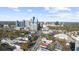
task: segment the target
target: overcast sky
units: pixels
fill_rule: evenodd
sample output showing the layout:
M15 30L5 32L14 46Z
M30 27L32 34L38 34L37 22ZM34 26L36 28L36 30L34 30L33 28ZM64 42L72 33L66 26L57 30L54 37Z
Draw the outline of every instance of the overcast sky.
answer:
M13 21L26 19L24 20L30 20L34 15L37 19L38 18L39 21L59 21L72 22L79 22L79 7L74 7L68 8L70 7L66 8L68 7L58 7L60 8L54 7L0 7L0 21L6 21L8 20Z

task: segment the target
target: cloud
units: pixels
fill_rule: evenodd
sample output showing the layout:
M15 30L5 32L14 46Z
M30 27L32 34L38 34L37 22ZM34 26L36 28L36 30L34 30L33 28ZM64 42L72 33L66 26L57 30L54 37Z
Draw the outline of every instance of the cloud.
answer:
M45 10L48 11L50 10L50 7L44 7Z
M57 13L59 14L55 14L51 15L53 14L47 16L53 20L54 18L54 21L59 21L72 22L79 22L79 13Z
M15 14L14 15L12 14L14 16L15 19L18 19L19 18L19 19L25 18L25 19L30 18L34 16L37 18L42 21L43 20L43 21L69 21L69 22L72 22L73 21L74 22L75 21L75 22L79 22L79 11L75 11L75 8L66 8L66 7L65 8L63 7L63 8L56 8L56 7L53 8L53 7L47 7L44 10L46 13L43 13L39 11L38 12L40 12L40 13L33 12L33 10L30 8L25 11L28 11L28 13L17 13L17 16ZM8 7L14 11L19 12L21 11L19 7ZM73 11L71 9L73 9ZM63 11L62 13L61 11ZM8 17L6 17L8 19ZM28 14L30 14L28 15ZM73 11L74 11L74 12ZM50 13L49 12L50 12ZM5 16L4 16L5 17ZM2 18L3 18L3 17ZM10 18L9 18L10 19ZM13 19L13 18L12 18Z
M16 12L20 12L21 10L20 11L19 7L7 7L10 9Z
M29 9L26 11L31 12L32 12L32 9Z
M71 11L71 9L66 7L57 7L59 8L55 8L55 10L67 11Z
M48 7L43 9L49 13L45 16L48 17L50 19L52 20L50 21L69 21L69 22L73 21L77 21L78 18L79 19L79 17L78 17L79 13L78 15L74 14L75 13L71 13L71 8L63 7ZM75 18L76 20L74 20Z
M20 10L16 8L12 10L15 10L13 11L20 12Z
M49 13L57 13L61 11L62 12L66 12L71 11L71 9L66 7L46 7L43 9Z
M13 18L9 15L4 15L0 14L0 21L12 20L10 19Z

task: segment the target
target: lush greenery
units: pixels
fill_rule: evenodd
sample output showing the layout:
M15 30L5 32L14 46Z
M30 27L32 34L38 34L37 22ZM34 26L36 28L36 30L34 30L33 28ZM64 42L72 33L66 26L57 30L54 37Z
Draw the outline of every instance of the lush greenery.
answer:
M56 27L58 26L47 26L51 29L60 30L73 31L79 31L79 24L65 24L63 27L61 26Z
M13 31L4 29L0 29L0 38L8 37L12 39L13 38L19 37L20 36L24 36L28 34L29 32L28 31L20 30L15 30Z
M40 36L45 37L49 40L54 40L54 39L53 35L47 34L43 34Z

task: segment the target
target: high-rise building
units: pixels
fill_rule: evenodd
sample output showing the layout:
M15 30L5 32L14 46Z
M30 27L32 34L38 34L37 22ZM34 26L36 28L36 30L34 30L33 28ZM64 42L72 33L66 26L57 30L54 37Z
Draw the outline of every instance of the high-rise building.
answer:
M33 16L31 23L30 29L34 31L37 31L38 24L36 23L38 23L36 18L34 17Z
M13 28L18 30L22 29L21 28L26 30L27 29L36 31L40 28L39 24L40 26L38 19L36 17L32 17L30 20L26 20L18 21L19 20L15 21L0 21L0 28L6 27L5 28L9 26L9 28L12 28L13 30Z
M29 29L33 31L37 31L38 29L39 24L40 26L38 19L37 20L34 16L31 20L28 20L24 21L26 20L20 21L16 21L16 28L18 29L22 28L27 29Z
M32 21L34 24L35 18L35 17L33 17Z
M16 29L26 28L25 27L25 20L21 21L16 21Z

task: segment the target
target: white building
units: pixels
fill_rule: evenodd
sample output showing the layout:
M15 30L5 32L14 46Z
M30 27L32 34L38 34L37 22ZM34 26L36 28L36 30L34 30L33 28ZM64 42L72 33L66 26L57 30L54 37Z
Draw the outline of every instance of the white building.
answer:
M61 39L62 40L66 40L68 42L72 42L74 40L72 38L65 34L58 34L54 35L55 38L59 38L59 41Z
M35 24L31 23L30 28L30 30L35 31L37 31L37 24L33 23Z
M6 24L2 27L5 28L9 28L9 25L6 25Z
M16 48L12 51L23 51L20 46L16 45L15 46Z
M47 40L44 36L41 40L43 44L44 43L48 44L52 43L52 40Z
M75 37L74 35L73 37L75 40L75 51L79 51L79 36Z
M49 28L45 25L44 26L43 24L42 33L47 34L49 33Z
M17 21L16 24L16 30L25 29L25 30L29 29L27 30L37 31L38 25L38 19L37 19L34 17L30 20L24 21L26 20L21 21Z

